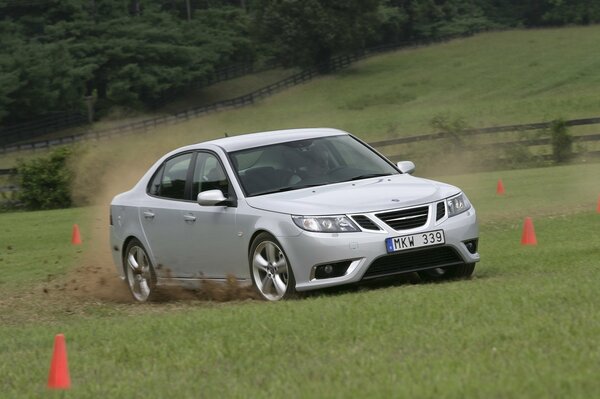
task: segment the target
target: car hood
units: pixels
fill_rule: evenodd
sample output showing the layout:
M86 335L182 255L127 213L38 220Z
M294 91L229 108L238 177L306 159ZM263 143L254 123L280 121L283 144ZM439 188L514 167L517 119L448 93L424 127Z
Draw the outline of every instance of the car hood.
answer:
M314 187L279 193L270 194L246 198L248 205L258 209L282 213L302 215L321 215L365 213L398 208L432 202L449 197L460 192L458 188L442 183L416 177L406 174L403 174Z

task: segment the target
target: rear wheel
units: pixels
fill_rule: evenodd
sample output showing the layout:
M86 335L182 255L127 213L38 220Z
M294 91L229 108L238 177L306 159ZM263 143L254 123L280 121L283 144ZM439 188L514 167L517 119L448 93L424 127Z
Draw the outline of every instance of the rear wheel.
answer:
M262 297L270 301L276 301L293 297L296 293L295 288L295 281L293 273L286 256L280 245L272 235L267 233L260 233L254 240L250 249L249 256L250 271L255 288Z
M128 244L125 251L124 262L124 270L127 282L131 293L135 300L139 302L145 302L153 299L156 295L156 275L148 255L142 244L136 239L132 239Z
M464 264L453 266L442 267L425 270L418 272L420 278L424 281L441 281L455 279L466 279L470 277L473 273L475 266L475 262L470 264Z

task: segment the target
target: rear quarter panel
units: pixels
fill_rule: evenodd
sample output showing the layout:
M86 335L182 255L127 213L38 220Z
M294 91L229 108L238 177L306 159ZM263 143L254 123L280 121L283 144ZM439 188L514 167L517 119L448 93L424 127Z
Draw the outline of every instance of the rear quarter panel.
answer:
M115 197L110 205L113 224L110 229L110 243L113 260L117 271L122 279L124 277L123 258L126 242L130 237L135 237L144 245L153 263L154 261L150 248L141 228L139 212L139 205L126 193Z

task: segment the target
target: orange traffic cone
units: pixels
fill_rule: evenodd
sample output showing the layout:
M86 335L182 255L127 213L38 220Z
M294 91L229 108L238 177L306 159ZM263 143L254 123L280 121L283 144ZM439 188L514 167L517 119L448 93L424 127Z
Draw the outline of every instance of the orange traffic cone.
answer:
M71 384L68 367L66 347L65 338L63 334L57 334L55 337L54 348L48 379L47 387L50 389L69 389Z
M526 217L524 222L522 235L521 242L522 245L537 245L536 235L535 232L532 220L530 217Z
M498 179L497 186L496 194L498 195L502 195L505 193L505 189L503 184L502 179Z
M82 242L79 228L80 227L76 224L73 225L72 236L72 244L74 245L78 245L82 244Z

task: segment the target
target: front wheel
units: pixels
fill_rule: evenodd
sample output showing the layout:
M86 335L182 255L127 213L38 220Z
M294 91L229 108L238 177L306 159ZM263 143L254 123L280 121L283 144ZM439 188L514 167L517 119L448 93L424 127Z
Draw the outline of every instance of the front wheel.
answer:
M276 301L293 297L296 293L295 288L295 281L293 273L286 256L280 245L272 235L267 233L260 233L253 242L249 254L249 258L250 270L254 287L263 298L270 301Z
M469 264L462 264L454 266L441 267L420 271L418 273L421 280L426 281L441 281L455 279L466 279L470 277L473 273L475 267L475 263L471 263Z
M153 266L145 249L141 243L136 239L132 239L128 244L125 251L124 262L124 270L127 282L131 293L135 300L139 302L145 302L154 298L156 294L156 277Z

